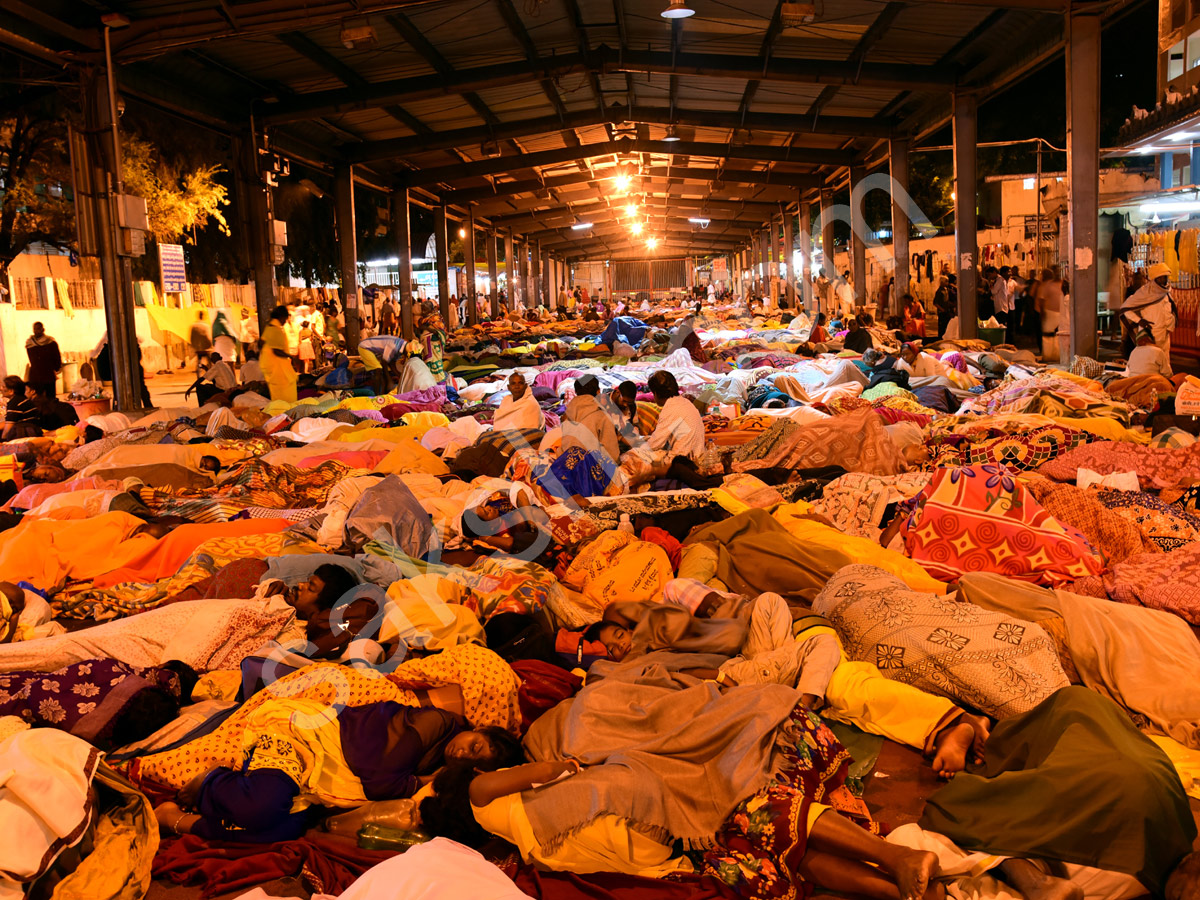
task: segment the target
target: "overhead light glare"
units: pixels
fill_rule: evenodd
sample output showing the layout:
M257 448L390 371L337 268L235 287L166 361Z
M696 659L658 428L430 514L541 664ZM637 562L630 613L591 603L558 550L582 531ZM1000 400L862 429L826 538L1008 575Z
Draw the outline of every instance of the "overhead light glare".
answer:
M666 9L661 12L661 16L668 19L685 18L694 15L695 11L688 7L686 0L670 0Z
M630 204L625 207L625 214L630 217L636 216L638 211L638 207L634 204Z
M630 227L633 234L636 235L640 235L643 230L643 223L639 221L637 222L633 222Z
M586 223L578 223L571 226L572 230L576 231L580 231L588 229L592 227L592 223L588 222Z
M1145 213L1191 212L1200 211L1200 200L1192 200L1190 201L1166 201L1149 203L1140 205L1139 211Z
M652 250L656 248L658 244L658 239L654 237L647 238L647 244L648 248Z
M628 190L631 183L631 179L629 175L625 174L618 174L614 180L614 185L617 191L622 192Z
M679 142L681 139L676 132L675 125L668 126L667 132L663 139L664 142Z
M689 223L701 226L702 228L706 228L710 223L711 219L700 217L692 217L688 219Z

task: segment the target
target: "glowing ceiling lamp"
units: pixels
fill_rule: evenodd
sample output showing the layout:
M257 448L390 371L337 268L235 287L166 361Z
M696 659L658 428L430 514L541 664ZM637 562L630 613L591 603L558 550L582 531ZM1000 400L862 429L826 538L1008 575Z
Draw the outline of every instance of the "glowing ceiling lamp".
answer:
M647 246L650 250L654 250L658 244L658 239L655 237L649 237L647 240Z
M617 175L614 180L614 186L618 192L622 192L627 191L631 183L631 177L627 174L622 173Z
M459 238L465 238L466 234L466 233L465 229L461 228L459 229L458 230L458 234Z
M676 132L675 125L668 126L667 132L663 139L664 142L679 142L681 139Z
M584 222L582 223L578 223L571 226L571 229L575 231L580 231L588 229L592 227L592 223L588 222Z
M625 214L629 217L633 217L637 215L638 209L637 204L628 204L625 208Z
M661 16L668 19L685 18L694 15L695 11L688 7L686 0L669 0L667 8L661 12Z
M630 227L631 231L634 235L640 235L643 230L643 223L639 221L640 222L633 222Z

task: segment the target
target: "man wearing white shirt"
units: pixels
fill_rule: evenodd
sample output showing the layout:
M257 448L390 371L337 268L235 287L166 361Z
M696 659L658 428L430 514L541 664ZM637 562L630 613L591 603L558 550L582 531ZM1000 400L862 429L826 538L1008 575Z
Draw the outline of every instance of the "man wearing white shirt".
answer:
M850 282L850 273L848 269L842 276L838 283L835 291L836 299L840 313L844 316L848 316L853 314L855 306L855 296L854 289Z
M646 448L655 451L663 451L671 457L685 457L695 462L705 450L705 437L703 421L698 409L689 399L680 396L677 381L669 371L659 370L649 377L648 386L661 408L655 429L646 442Z
M545 426L544 415L528 387L524 377L519 372L515 372L509 377L508 384L510 395L503 399L493 418L493 429L498 431L503 430L542 430Z

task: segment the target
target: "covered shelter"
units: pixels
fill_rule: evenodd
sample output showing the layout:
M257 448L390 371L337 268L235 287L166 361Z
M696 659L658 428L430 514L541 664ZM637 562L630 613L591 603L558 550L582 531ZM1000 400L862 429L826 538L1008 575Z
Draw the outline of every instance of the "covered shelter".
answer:
M348 338L357 339L353 184L388 194L400 266L401 313L406 335L412 328L410 209L415 203L433 209L441 311L449 301L448 228L463 228L469 295L475 295L475 259L486 255L493 312L498 309L496 266L503 241L516 296L553 303L571 265L591 260L650 260L672 258L726 256L731 279L765 278L774 263L794 295L809 300L812 280L805 276L818 245L831 248L833 223L841 218L852 226L851 268L861 292L870 235L861 214L864 193L881 187L892 195L896 295L908 284L908 236L921 217L907 198L908 152L937 131L953 123L960 320L964 337L976 333L976 120L979 103L1065 51L1066 58L1075 353L1095 351L1100 35L1103 20L1125 8L1128 0L1082 3L1073 0L761 2L740 9L708 0L634 2L630 0L323 0L301 3L291 0L47 0L0 0L8 16L0 40L11 50L51 65L78 66L92 81L91 124L102 133L117 110L110 88L240 137L239 218L252 261L260 316L273 305L277 234L272 213L272 186L291 158L321 167L335 176ZM120 302L119 236L97 244ZM94 172L112 172L114 155L92 140ZM831 197L849 184L851 206L834 206ZM99 183L84 199L111 202ZM128 224L112 200L117 232ZM695 15L666 17L680 5Z

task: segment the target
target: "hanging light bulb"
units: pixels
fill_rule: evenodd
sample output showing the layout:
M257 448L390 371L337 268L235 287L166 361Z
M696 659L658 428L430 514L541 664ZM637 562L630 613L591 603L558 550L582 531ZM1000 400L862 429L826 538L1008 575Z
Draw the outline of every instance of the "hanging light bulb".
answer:
M647 246L650 250L654 250L658 244L658 239L655 237L649 237L647 240Z
M616 175L614 182L614 187L619 192L627 191L631 183L630 175L623 173Z
M643 230L643 223L639 221L631 223L631 230L634 235L640 235Z
M625 208L625 212L626 216L631 217L637 216L638 208L636 204L628 204Z
M663 139L664 142L678 142L682 139L677 135L676 130L674 125L670 125L667 130L667 132Z
M695 11L688 7L686 0L669 0L668 6L660 15L665 18L671 19L691 17Z

